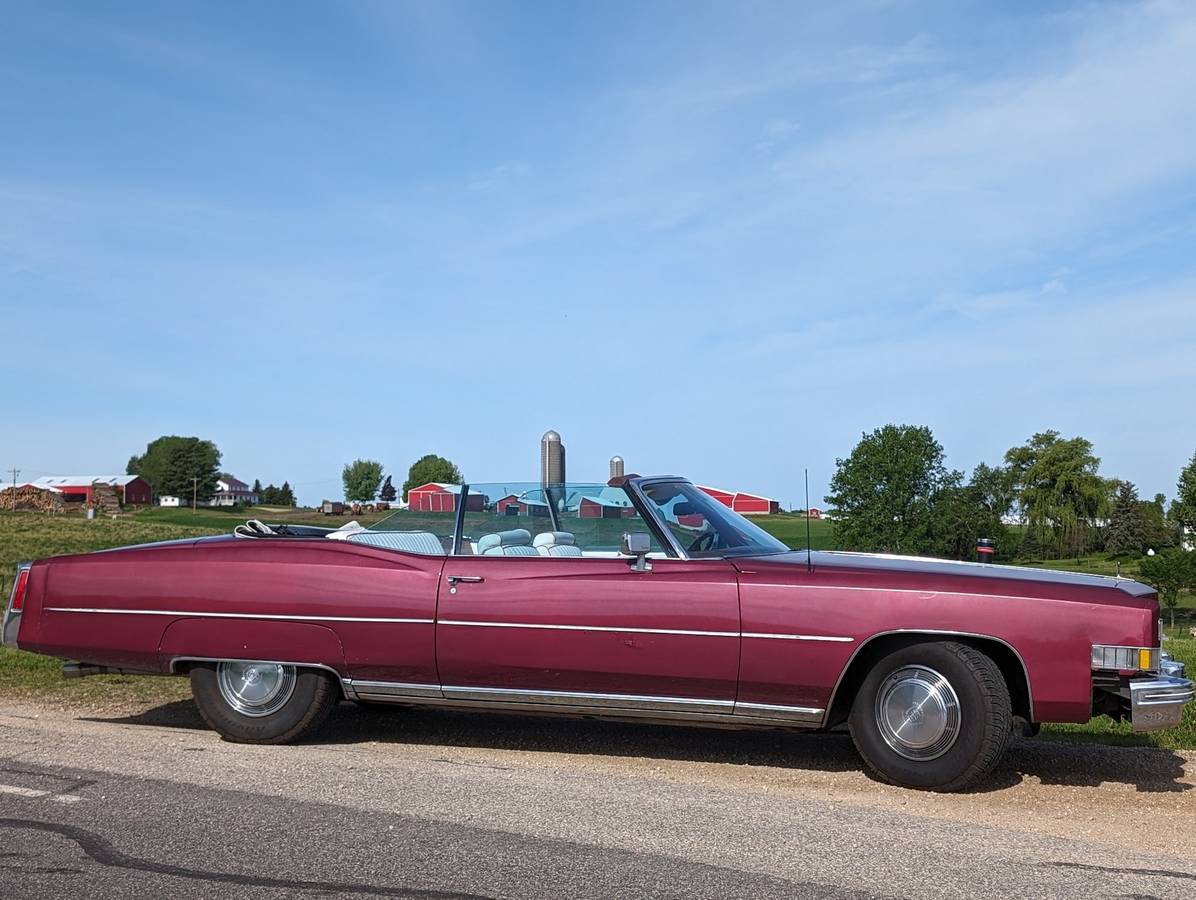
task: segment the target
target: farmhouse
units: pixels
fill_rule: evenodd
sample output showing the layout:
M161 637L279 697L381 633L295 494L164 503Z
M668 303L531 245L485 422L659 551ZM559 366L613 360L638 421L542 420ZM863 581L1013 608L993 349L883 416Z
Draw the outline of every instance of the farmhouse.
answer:
M732 491L699 485L700 489L736 512L743 514L774 514L779 511L780 505L778 501L768 498L739 491Z
M238 504L257 505L260 501L259 495L253 492L248 484L226 473L222 473L216 483L216 490L209 502L210 506L228 507Z
M34 485L54 487L61 492L63 503L94 503L97 486L114 490L122 505L149 505L152 497L152 486L142 477L134 475L54 475L37 478Z

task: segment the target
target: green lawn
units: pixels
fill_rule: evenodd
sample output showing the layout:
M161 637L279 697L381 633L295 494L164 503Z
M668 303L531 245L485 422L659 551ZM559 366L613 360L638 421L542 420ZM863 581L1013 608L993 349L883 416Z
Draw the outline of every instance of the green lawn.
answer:
M793 549L807 549L807 519L803 516L784 514L749 517L751 521ZM809 520L809 536L811 550L829 550L836 549L833 533L833 524L829 520L821 519Z

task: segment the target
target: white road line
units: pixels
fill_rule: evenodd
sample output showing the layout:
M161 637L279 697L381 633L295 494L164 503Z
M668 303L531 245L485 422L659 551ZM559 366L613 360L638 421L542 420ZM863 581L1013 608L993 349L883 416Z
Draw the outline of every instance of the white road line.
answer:
M52 794L48 791L17 786L0 784L0 794L9 794L33 799L48 798L55 802L66 804L74 803L82 800L80 796L68 794Z

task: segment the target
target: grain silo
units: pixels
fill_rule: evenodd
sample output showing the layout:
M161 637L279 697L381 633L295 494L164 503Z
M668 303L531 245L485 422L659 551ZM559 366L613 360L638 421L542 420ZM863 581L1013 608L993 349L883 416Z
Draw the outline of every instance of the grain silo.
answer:
M563 484L566 479L566 467L565 448L561 440L561 436L555 430L549 430L543 436L541 442L541 485L556 485Z

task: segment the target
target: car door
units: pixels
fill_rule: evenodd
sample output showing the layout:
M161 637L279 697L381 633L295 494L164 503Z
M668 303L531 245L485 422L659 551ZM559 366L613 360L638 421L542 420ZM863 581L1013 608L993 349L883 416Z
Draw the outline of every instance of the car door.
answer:
M445 698L627 708L647 712L732 712L736 692L740 637L738 591L734 567L724 560L652 559L650 572L635 572L626 557L454 556L447 560L439 591L436 631L438 669Z

